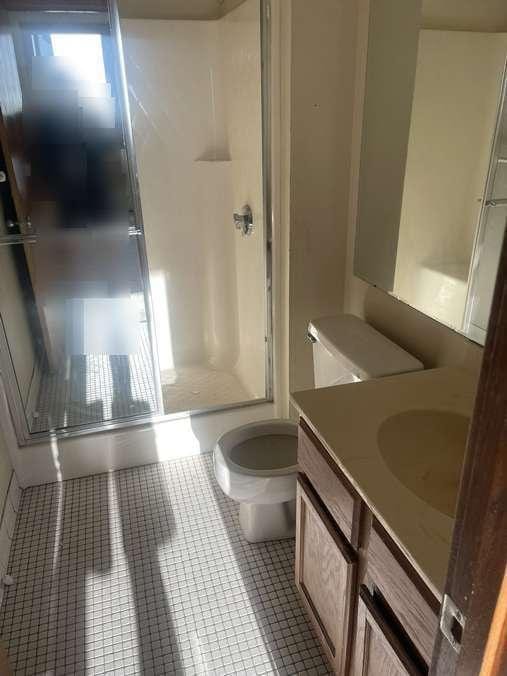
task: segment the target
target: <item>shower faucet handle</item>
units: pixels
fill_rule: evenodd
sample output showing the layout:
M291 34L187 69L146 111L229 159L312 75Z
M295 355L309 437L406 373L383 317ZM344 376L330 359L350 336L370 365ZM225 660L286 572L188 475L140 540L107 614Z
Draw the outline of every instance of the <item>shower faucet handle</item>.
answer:
M253 230L253 216L251 208L249 205L244 205L239 213L234 213L233 216L234 222L237 229L241 230L243 237L251 234Z

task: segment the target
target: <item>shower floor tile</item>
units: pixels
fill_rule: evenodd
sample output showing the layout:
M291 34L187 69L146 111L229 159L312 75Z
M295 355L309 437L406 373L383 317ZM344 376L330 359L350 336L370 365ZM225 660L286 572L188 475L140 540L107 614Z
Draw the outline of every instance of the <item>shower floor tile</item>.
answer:
M101 422L157 412L157 402L155 384L153 378L147 325L142 323L140 333L140 344L138 353L130 355L85 354L70 356L62 368L53 373L46 372L42 374L37 400L36 411L31 428L32 433Z
M0 614L0 637L6 645L15 674L210 674L214 675L295 674L329 674L324 657L299 602L293 580L294 542L290 540L252 545L242 539L237 518L237 505L221 493L214 480L211 455L205 455L24 490L8 568L16 583L6 590Z

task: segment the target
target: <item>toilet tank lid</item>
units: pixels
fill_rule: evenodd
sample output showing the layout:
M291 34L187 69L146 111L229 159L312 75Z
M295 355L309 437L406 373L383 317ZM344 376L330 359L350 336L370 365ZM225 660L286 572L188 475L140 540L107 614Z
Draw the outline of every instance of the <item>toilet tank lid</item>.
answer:
M311 321L308 328L309 334L339 360L346 363L353 373L362 379L367 379L419 370L425 368L421 362L399 346L387 338L363 320L351 314L338 315L319 318Z

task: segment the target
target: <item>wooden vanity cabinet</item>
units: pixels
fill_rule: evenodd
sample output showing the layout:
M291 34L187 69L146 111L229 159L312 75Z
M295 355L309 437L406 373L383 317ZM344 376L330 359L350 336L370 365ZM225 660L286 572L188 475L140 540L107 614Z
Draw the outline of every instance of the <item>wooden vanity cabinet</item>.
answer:
M305 421L301 420L299 429L298 458L299 469L297 494L296 553L296 584L304 604L334 671L337 675L372 676L426 675L438 629L439 602L427 588L399 548L382 527Z
M298 433L298 461L300 470L308 479L335 522L337 527L354 548L358 547L361 507L361 499L325 449L305 422L301 420Z
M402 642L385 617L366 587L362 586L359 593L354 651L354 658L351 671L352 676L423 676L424 672L411 657Z
M326 653L336 674L343 675L348 673L353 613L355 609L354 598L356 585L357 559L355 552L337 529L318 499L306 478L298 475L297 498L296 582L304 604Z
M379 593L402 627L404 632L416 651L428 665L431 661L432 653L438 630L439 603L424 585L410 565L397 549L396 545L378 522L373 518L367 553L367 565L366 584L373 593Z

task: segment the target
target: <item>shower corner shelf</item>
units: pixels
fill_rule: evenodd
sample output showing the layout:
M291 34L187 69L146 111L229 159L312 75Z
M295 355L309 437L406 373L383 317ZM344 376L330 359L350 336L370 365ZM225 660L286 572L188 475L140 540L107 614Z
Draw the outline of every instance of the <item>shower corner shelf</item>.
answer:
M195 159L195 162L201 164L210 164L229 163L232 161L229 152L218 152L216 153L206 153L199 157Z

